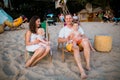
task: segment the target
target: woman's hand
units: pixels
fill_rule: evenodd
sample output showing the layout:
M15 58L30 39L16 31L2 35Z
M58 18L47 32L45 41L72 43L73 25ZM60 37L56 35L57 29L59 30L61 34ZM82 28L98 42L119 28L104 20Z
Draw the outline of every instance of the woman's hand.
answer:
M40 40L36 39L33 41L33 44L37 44L40 43Z

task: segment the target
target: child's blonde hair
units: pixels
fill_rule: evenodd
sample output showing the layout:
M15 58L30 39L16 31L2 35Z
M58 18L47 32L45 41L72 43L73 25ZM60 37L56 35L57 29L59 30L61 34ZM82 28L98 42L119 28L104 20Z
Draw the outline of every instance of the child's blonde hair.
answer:
M39 28L37 32L37 33L41 35L45 35L45 30L43 28Z

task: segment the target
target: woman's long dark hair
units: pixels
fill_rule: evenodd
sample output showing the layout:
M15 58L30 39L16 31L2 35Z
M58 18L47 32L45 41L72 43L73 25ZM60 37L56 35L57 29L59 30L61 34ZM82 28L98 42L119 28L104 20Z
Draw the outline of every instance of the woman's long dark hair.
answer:
M29 28L32 33L36 33L36 20L41 18L38 16L34 16L30 19L29 24Z

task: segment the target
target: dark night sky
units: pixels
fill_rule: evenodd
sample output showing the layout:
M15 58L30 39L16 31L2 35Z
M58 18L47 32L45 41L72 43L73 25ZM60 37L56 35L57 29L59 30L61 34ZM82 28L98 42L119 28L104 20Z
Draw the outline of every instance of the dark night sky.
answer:
M110 5L113 10L114 10L116 18L117 17L119 16L120 18L120 6L119 2L120 2L119 0L111 0L111 1Z
M14 2L12 3L13 6L15 7L18 7L20 4L23 4L23 3L29 3L30 4L31 2L36 4L36 8L46 8L47 9L47 7L46 6L51 5L49 8L54 8L54 3L53 0L49 0L48 2L46 2L47 0L45 1L45 0L11 0L12 2ZM109 0L110 1L110 6L111 6L111 8L116 11L120 10L120 5L119 4L120 1L119 0ZM82 6L74 5L73 3L71 6L74 7L74 6L77 6L76 8L76 10L78 10L78 7L83 8ZM70 9L70 11L73 13L74 11L73 9ZM47 3L45 4L45 3ZM13 3L14 3L14 4ZM37 4L36 3L37 3ZM70 4L70 3L69 4Z
M20 4L21 5L25 4L24 3L29 5L24 9L16 11L16 13L19 12L17 13L23 12L21 13L27 15L27 17L31 17L33 15L40 15L42 17L49 12L52 12L56 14L56 16L59 12L60 14L59 9L55 9L55 2L54 4L53 0L45 2L47 1L43 0L11 0L12 4L12 6L16 9L20 8ZM110 7L114 10L114 14L117 16L120 16L120 9L119 0L109 0L110 2ZM69 9L71 13L72 13L80 11L80 10L85 7L83 7L80 5L74 4L76 5L72 4L72 6L70 2L69 1L68 5L69 3L68 8L70 4L71 9L70 7ZM36 5L33 5L34 4Z

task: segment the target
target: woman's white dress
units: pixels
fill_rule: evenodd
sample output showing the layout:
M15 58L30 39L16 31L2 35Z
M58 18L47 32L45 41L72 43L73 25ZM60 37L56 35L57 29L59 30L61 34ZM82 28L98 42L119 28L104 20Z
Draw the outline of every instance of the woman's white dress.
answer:
M26 46L26 50L32 52L33 52L41 46L38 44L33 44L35 45L30 45ZM39 35L35 34L32 33L30 38L30 42L34 41L37 37Z

